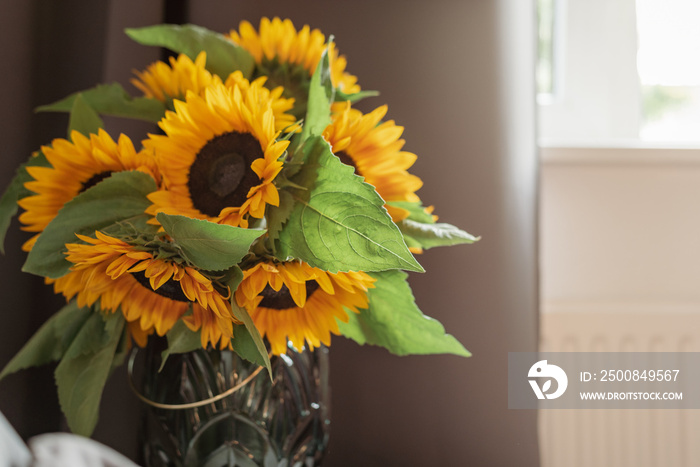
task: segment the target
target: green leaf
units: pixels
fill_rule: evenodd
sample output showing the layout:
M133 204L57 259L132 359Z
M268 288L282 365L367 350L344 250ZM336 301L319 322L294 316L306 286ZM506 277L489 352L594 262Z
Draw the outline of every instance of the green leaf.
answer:
M161 371L170 355L174 354L187 353L202 348L201 337L201 333L193 331L187 327L187 326L182 320L178 320L175 324L166 334L168 344L168 348L161 353L161 365L158 371Z
M333 97L333 89L330 74L328 51L328 47L324 51L310 82L309 92L306 115L303 126L301 136L302 142L311 136L320 136L328 125L331 123L330 112L330 103ZM331 42L329 39L329 47Z
M151 203L146 196L157 188L151 176L137 171L126 171L116 173L80 194L64 205L38 238L23 267L23 271L56 279L66 274L71 264L65 258L65 244L78 241L75 233L92 236L96 230L101 230L119 221L142 214Z
M240 357L245 359L260 366L267 366L263 355L267 356L267 352L261 354L255 341L245 325L234 325L233 332L234 336L231 342L233 349Z
M44 364L61 359L77 334L90 315L90 308L79 308L74 300L68 304L46 321L5 367L0 374L0 379L19 370Z
M235 291L243 278L243 273L237 266L232 269L234 274L227 284L231 291L231 303L233 314L238 320L242 322L254 344L254 347L246 346L242 350L243 354L238 354L242 357L250 361L257 362L266 367L272 380L272 376L271 367L267 349L258 330L255 326L250 316L245 307L239 307L235 298Z
M24 183L33 180L25 168L33 166L49 167L50 165L43 153L39 153L35 156L30 158L28 162L19 167L15 176L10 183L0 199L0 253L5 253L4 246L4 241L12 219L16 214L18 210L17 201L25 197L34 194L24 187Z
M114 358L123 335L125 321L121 313L115 313L106 317L104 321L100 314L94 313L81 329L55 371L55 376L60 404L72 432L89 437L92 433L97 422L100 402L104 386L111 371ZM88 335L98 329L102 329L98 337Z
M169 215L159 212L157 219L166 231L180 247L186 259L200 269L211 271L219 271L228 269L238 263L249 251L251 244L266 231L261 230L247 229L176 215Z
M234 43L223 35L195 25L182 25L163 24L134 29L126 29L126 34L138 43L145 45L165 47L175 52L187 55L193 61L201 51L205 51L207 56L206 67L209 71L225 79L236 70L240 70L246 78L250 78L255 64L252 55L244 49Z
M366 343L384 347L395 355L448 353L467 357L471 355L453 336L446 334L444 328L438 321L423 315L416 304L410 287L406 281L407 274L401 271L386 271L369 274L376 279L375 288L368 291L369 309L361 310L359 315L348 311L349 323L339 323L341 334L354 340L362 345Z
M397 224L403 234L406 242L409 247L418 247L427 249L439 246L449 246L453 245L474 243L480 239L452 225L444 223L426 224L413 221L409 219L405 219Z
M276 255L282 262L291 258L299 258L315 267L334 273L341 271L377 271L393 269L404 269L423 272L422 268L409 251L398 228L393 222L383 206L384 202L371 185L366 184L361 177L356 176L352 167L342 164L338 158L332 154L329 144L320 137L313 137L306 141L304 146L309 152L307 164L318 164L318 176L307 200L302 190L295 192L296 205L288 221L279 236Z
M113 317L111 313L105 317L98 312L93 311L88 317L68 347L62 358L63 359L70 359L77 358L84 355L92 354L100 350L111 338L110 330L105 327L106 320L112 323Z
M435 221L432 215L424 210L426 209L420 202L398 201L390 201L385 204L403 209L409 212L409 216L408 219L425 224L434 224Z
M155 99L142 97L133 98L117 83L111 84L102 84L90 89L71 94L65 98L51 104L41 106L35 109L39 112L70 112L73 108L76 98L80 95L90 107L99 114L138 119L157 123L165 114L165 104Z
M68 131L69 139L72 131L77 131L86 136L92 133L97 134L99 129L104 127L102 120L92 107L87 103L81 94L78 94L75 98L70 113Z

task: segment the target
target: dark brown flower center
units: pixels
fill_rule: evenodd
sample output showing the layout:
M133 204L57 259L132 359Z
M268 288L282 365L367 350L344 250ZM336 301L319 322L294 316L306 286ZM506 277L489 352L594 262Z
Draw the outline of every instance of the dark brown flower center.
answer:
M145 272L141 271L133 272L131 274L137 281L141 285L150 291L172 300L189 303L190 302L183 292L179 282L172 279L169 280L156 290L152 290L149 279L145 276Z
M268 283L260 294L263 298L259 305L263 307L280 310L292 308L297 306L292 297L287 286L283 284L279 291L275 291ZM314 280L306 281L306 289L307 301L315 291L319 288L319 284Z
M82 187L79 193L83 192L107 178L111 176L113 172L111 171L105 171L94 175L86 181L82 183Z
M250 188L260 183L260 179L251 167L253 161L264 156L259 142L250 134L246 133L230 132L216 137L211 140L199 151L194 162L190 168L188 186L194 207L204 214L213 217L218 216L223 208L241 206L245 201Z
M351 156L349 156L346 152L342 151L338 152L334 154L339 158L341 162L354 168L356 174L358 173L357 168L354 161Z

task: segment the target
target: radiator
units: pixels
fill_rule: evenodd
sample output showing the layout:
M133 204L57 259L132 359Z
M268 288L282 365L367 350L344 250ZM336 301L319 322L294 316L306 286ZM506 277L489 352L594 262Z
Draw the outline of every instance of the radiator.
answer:
M540 451L543 467L700 467L700 410L539 410ZM595 306L564 305L548 306L541 315L541 350L556 352L700 352L700 305L665 305L661 304L617 305L596 304Z

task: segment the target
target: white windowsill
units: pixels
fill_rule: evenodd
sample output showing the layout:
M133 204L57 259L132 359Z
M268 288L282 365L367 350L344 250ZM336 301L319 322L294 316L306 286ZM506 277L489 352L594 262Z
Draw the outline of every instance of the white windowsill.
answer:
M700 147L680 146L672 147L659 145L643 144L637 142L635 146L627 143L623 145L607 145L598 147L571 145L540 145L540 161L544 166L561 165L632 165L636 166L645 165L660 166L669 165L700 165Z

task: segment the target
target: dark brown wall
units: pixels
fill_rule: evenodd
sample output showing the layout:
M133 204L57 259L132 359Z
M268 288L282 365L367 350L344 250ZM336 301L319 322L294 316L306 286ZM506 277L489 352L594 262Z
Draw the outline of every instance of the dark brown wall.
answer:
M381 90L381 96L364 104L365 109L388 103L390 117L405 127L406 149L420 156L413 170L426 183L419 193L426 204L434 204L441 219L484 237L477 245L432 250L418 258L428 272L410 277L418 303L425 313L436 318L475 355L469 359L447 356L396 357L379 348L363 348L337 337L332 344L333 434L326 466L538 466L535 412L508 411L506 389L507 351L534 351L537 336L536 163L534 120L534 2L527 0L448 0L264 1L196 0L183 10L190 21L223 32L235 27L242 18L257 23L261 15L290 17L298 27L306 23L332 34L364 88ZM94 1L36 0L32 2L4 2L0 7L0 38L11 47L0 80L6 93L0 129L3 142L0 181L4 186L15 166L40 144L64 134L66 121L60 116L31 115L30 108L97 82L117 80L126 85L132 68L140 68L158 56L158 51L134 45L120 33L123 27L159 23L163 15L163 2L130 0ZM0 364L4 364L55 307L49 294L39 295L40 282L18 272L24 255L17 253L21 238L13 227L6 257L0 257L2 303L0 337ZM0 381L0 408L24 436L60 428L50 371L32 371ZM125 386L122 374L116 374L105 396L97 438L135 457L138 407ZM110 120L110 130L146 131Z

